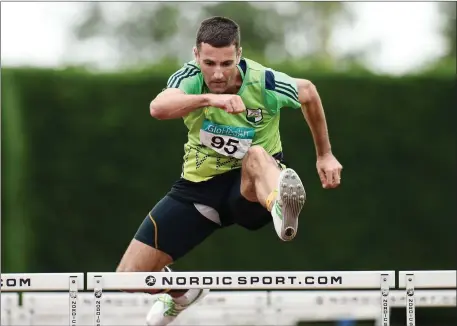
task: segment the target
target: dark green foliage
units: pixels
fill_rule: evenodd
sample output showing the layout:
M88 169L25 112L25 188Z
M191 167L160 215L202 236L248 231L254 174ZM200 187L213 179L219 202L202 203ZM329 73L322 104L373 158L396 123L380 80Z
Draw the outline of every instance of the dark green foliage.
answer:
M451 77L392 78L371 76L323 75L309 76L295 70L285 71L293 76L310 78L316 85L324 102L334 153L344 166L342 187L336 190L322 190L316 173L314 147L309 130L300 111L284 111L281 122L282 138L287 158L301 176L308 193L308 202L302 214L298 237L291 243L282 243L271 226L254 233L235 227L217 233L176 265L176 269L199 270L294 270L455 269L456 227L456 177L454 81ZM148 211L168 190L180 173L186 130L181 120L157 121L149 116L148 106L153 97L163 88L171 71L94 75L86 72L27 69L10 69L2 73L2 258L2 272L46 272L113 271L135 231Z

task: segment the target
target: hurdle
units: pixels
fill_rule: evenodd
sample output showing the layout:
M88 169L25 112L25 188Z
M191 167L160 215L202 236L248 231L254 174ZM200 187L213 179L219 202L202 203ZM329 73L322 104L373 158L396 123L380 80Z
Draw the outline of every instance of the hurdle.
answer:
M94 325L103 326L103 291L115 290L144 291L156 289L182 289L203 288L225 290L312 290L345 289L377 289L381 298L380 311L380 318L383 326L390 326L390 316L389 297L390 289L395 287L396 279L395 271L353 271L327 272L323 271L309 272L278 272L257 272L172 272L168 273L128 272L119 273L113 272L98 273L94 272L87 273L86 282L86 289L93 291L95 304L94 311Z
M1 293L0 303L1 301L0 308L0 316L1 320L0 325L11 325L12 323L12 316L13 312L19 305L19 294L17 293L3 293L2 295Z
M416 306L415 297L415 289L425 289L429 288L438 289L455 289L457 281L456 280L457 275L456 270L445 270L423 271L398 271L398 278L399 282L398 287L400 289L405 289L405 294L407 298L406 307L406 326L416 326L415 315L415 310Z
M77 325L78 292L84 289L84 273L13 273L11 274L1 274L1 292L19 292L50 291L68 291L69 307L69 325Z

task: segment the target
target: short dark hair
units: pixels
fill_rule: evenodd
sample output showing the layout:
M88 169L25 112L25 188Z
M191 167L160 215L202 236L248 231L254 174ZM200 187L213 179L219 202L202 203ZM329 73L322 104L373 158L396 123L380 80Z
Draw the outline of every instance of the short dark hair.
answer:
M240 29L237 23L232 20L231 19L219 16L206 19L202 21L198 30L196 40L196 45L199 50L202 43L206 43L212 46L217 48L226 47L234 44L237 50L240 46Z

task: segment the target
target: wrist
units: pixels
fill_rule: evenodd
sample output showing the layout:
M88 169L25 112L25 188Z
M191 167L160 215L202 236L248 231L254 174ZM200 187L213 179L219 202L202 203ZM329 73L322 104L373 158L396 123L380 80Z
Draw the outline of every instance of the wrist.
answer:
M212 102L212 96L215 94L201 94L202 106L211 106Z
M326 157L329 156L333 155L332 150L331 152L331 148L329 148L325 150L318 150L316 154L318 159L321 159Z

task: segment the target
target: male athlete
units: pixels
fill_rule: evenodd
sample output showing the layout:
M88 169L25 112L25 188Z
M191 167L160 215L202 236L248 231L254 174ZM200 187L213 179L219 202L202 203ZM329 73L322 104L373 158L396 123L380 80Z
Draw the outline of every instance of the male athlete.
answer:
M181 178L175 182L168 194L158 202L142 223L126 251L117 269L118 272L166 272L170 270L168 266L189 252L216 230L233 224L237 224L250 230L257 230L271 222L279 238L284 241L291 241L297 233L299 215L306 199L306 194L299 176L284 163L279 130L280 111L289 108L302 110L313 136L317 158L317 168L323 188L336 188L340 183L342 166L332 154L325 117L320 98L313 84L308 80L292 78L285 74L265 67L242 56L239 27L233 20L221 17L213 17L202 22L197 34L194 50L195 60L187 63L169 78L167 86L150 104L150 115L159 120L182 118L188 130L188 140L185 146ZM146 319L148 325L168 325L185 309L207 294L208 289L191 289L187 290L157 291L151 293L163 292L153 305Z

